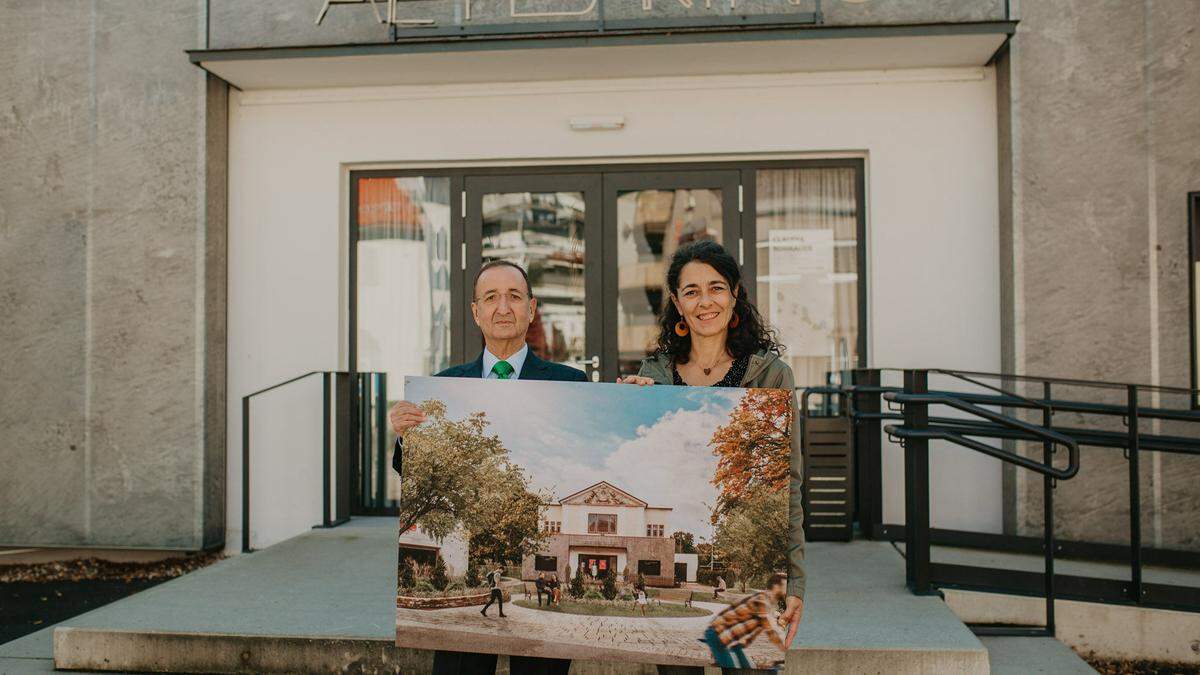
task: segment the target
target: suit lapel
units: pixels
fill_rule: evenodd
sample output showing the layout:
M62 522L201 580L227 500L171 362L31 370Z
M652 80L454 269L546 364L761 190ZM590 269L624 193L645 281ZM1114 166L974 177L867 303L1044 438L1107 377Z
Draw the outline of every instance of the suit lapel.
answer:
M527 353L526 357L519 375L519 379L524 380L540 380L545 379L546 362L536 357L531 348Z
M481 351L479 356L472 362L463 365L462 370L462 377L478 378L482 378L483 354Z

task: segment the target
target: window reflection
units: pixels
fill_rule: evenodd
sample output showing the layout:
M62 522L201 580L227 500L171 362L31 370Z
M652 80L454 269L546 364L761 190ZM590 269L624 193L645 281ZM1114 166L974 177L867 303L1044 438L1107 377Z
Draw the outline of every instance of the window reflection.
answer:
M517 193L491 193L482 195L482 262L500 259L516 262L527 270L534 295L538 301L538 308L526 337L531 350L541 358L582 368L586 350L585 333L585 289L584 276L585 248L584 241L585 207L582 192L552 192L538 193L521 192Z
M448 367L450 355L450 190L449 177L398 177L364 178L358 179L356 266L356 369L361 372L381 372L386 374L388 406L401 398L404 375L429 375ZM365 452L362 468L368 486L386 483L386 494L363 494L366 506L384 506L384 501L397 499L399 486L395 474L388 470L389 450L394 437L389 425L385 425L385 446ZM369 438L376 439L374 424L380 419L371 409ZM364 405L374 405L369 398Z
M720 189L695 189L655 190L649 189L621 192L617 199L618 296L617 327L619 357L619 371L622 375L638 373L641 359L653 350L657 334L657 324L666 300L663 285L670 258L681 245L696 240L719 240L722 227L722 197Z

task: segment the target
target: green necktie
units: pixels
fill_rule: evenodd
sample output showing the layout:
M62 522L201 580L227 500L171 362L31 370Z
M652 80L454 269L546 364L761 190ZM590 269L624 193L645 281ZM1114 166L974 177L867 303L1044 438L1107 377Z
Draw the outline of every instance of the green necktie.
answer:
M509 379L515 369L505 360L500 360L493 365L492 370L496 375L498 379L505 380Z

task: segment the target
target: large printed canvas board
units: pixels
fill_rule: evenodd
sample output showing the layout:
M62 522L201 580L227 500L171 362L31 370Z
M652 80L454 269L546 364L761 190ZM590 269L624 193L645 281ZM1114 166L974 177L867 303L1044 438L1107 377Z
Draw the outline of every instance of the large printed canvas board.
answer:
M717 613L762 588L773 573L787 572L791 392L780 390L626 385L413 377L405 380L405 399L423 406L428 419L403 438L396 635L397 646L548 657L684 665L712 665L715 661L702 637ZM770 665L783 655L764 634L744 651L758 665Z

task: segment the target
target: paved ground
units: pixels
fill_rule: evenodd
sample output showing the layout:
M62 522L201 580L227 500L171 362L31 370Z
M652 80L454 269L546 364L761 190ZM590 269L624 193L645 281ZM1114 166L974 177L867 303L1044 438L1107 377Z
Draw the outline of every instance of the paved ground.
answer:
M666 618L585 616L542 611L505 603L506 618L499 618L494 605L486 618L481 616L477 607L436 610L398 610L398 641L401 646L421 646L429 626L440 627L444 638L465 647L497 636L514 641L528 635L529 645L550 643L568 652L572 646L586 649L589 658L604 658L603 649L610 648L615 659L683 665L707 665L713 662L707 646L699 640L715 613L728 605L696 601L693 606L710 611L709 616ZM783 655L763 634L746 652L755 664L770 664Z
M1061 642L1051 638L1003 637L985 637L980 640L988 648L992 675L1095 675L1096 671Z

